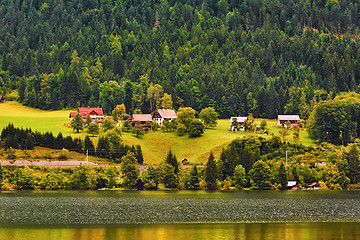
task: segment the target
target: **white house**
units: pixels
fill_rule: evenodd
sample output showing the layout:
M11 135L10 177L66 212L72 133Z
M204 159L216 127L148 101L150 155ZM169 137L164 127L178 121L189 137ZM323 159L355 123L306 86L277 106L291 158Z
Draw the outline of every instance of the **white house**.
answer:
M238 124L238 129L243 131L244 130L245 130L243 126L244 123L247 119L247 117L231 117L229 123L231 123L231 125L230 130L233 131L234 131L234 126L233 128L232 123L234 122L235 118Z
M162 125L162 124L164 120L168 120L170 122L175 119L177 118L177 116L174 110L170 109L158 109L154 114L152 118L153 118L153 120L157 122L161 127Z

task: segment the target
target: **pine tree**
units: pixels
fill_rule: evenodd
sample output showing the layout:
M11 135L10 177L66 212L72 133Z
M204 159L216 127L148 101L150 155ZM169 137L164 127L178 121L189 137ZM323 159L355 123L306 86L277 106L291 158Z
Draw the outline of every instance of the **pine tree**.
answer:
M4 170L1 164L0 165L0 189L2 187L2 183L4 178Z
M199 178L197 168L195 164L192 169L191 168L189 183L189 189L192 190L198 190L200 187L199 182Z
M100 136L98 142L98 144L96 150L96 154L98 157L109 158L110 158L110 154L109 153L110 151L109 146L109 142L107 138L103 136Z
M87 133L92 135L93 137L95 134L99 134L100 129L98 124L96 123L90 123L87 127L86 133L87 131Z
M166 164L165 164L162 169L162 180L166 188L176 188L178 185L178 183L174 167L172 165Z
M142 150L140 145L136 145L136 158L139 164L143 164L143 159L144 161L143 157Z
M206 187L208 190L215 190L217 187L216 180L217 182L217 170L216 163L214 159L213 153L211 152L206 165L205 175L205 179Z
M30 133L27 133L23 148L29 150L35 149L34 148L34 139Z
M283 163L282 162L279 168L278 177L278 182L281 186L281 189L284 190L287 188L288 180L288 179L285 167Z
M74 131L76 130L78 132L83 129L83 121L82 117L80 113L77 113L73 118L70 124Z
M95 151L95 149L93 143L88 135L86 135L84 142L84 147L85 153L87 150L90 155L94 155Z
M179 171L179 166L178 166L179 164L175 155L175 154L172 153L171 149L170 149L165 159L165 163L170 165L174 167L174 172L176 175Z
M349 177L350 181L350 183L358 183L360 180L360 168L359 151L355 144L353 144L349 146L349 152L348 152L346 157L348 164L348 168L347 177Z

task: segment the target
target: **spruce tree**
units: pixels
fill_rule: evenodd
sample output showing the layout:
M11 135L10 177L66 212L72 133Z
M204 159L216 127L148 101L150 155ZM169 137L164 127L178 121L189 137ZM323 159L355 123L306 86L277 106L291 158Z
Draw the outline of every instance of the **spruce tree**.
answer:
M80 113L77 113L73 118L70 124L74 131L76 130L78 132L83 129L83 119Z
M288 179L285 167L283 163L282 162L279 168L278 177L278 182L281 186L282 191L283 190L287 189Z
M360 168L359 151L357 147L353 144L348 147L350 148L348 153L347 154L346 159L348 163L348 168L347 177L349 177L350 181L350 183L358 183L360 180Z
M139 164L143 164L143 157L142 150L140 145L136 145L136 154L135 152L137 160Z
M165 164L162 169L162 180L166 188L175 188L178 186L178 182L175 171L173 166L169 164Z
M211 152L207 163L206 166L205 174L205 178L206 188L209 190L215 190L217 187L216 181L217 179L217 170L216 163L214 159L213 153Z
M30 133L27 133L27 134L24 144L23 148L27 150L30 150L34 149L34 139Z
M170 165L174 167L174 172L176 175L179 171L179 166L178 166L179 164L175 155L171 152L171 148L166 156L165 163Z
M107 138L103 136L100 136L98 142L98 144L96 150L96 155L99 157L106 158L110 158L110 154L109 153L110 151L109 146L109 142Z
M94 155L95 151L95 149L93 143L88 135L86 135L84 142L84 147L85 153L88 149L88 152L90 155Z
M1 164L0 165L0 189L2 186L2 184L4 176L4 170Z
M189 183L189 189L192 190L198 190L200 187L199 182L199 178L197 168L195 164L192 169L191 168Z

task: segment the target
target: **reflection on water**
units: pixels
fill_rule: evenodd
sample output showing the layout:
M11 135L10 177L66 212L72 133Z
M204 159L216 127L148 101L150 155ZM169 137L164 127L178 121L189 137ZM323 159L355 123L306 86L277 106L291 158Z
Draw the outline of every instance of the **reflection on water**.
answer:
M202 239L213 240L244 239L253 240L257 239L266 240L274 239L289 240L322 239L340 239L345 240L356 239L360 239L359 223L292 223L288 224L282 223L256 223L250 224L246 223L234 224L165 224L143 225L126 225L114 227L96 228L12 228L0 228L0 239L5 240L18 240L22 239L33 240L46 240L50 239L55 240L120 240L124 239L129 240L197 240Z

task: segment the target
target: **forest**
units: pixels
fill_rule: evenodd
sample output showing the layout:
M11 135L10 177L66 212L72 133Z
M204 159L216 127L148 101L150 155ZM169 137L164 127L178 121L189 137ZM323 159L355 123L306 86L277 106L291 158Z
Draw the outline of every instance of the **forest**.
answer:
M198 112L207 107L214 107L221 118L252 113L254 117L274 118L279 114L298 114L306 120L318 101L332 99L340 93L349 91L360 92L360 87L359 2L354 0L204 0L185 1L163 0L16 0L10 1L0 0L0 93L8 99L18 100L25 105L43 109L59 109L83 106L101 106L108 115L117 105L124 103L129 114L139 109L142 113L150 113L162 104L162 96L171 96L174 108L191 107Z

